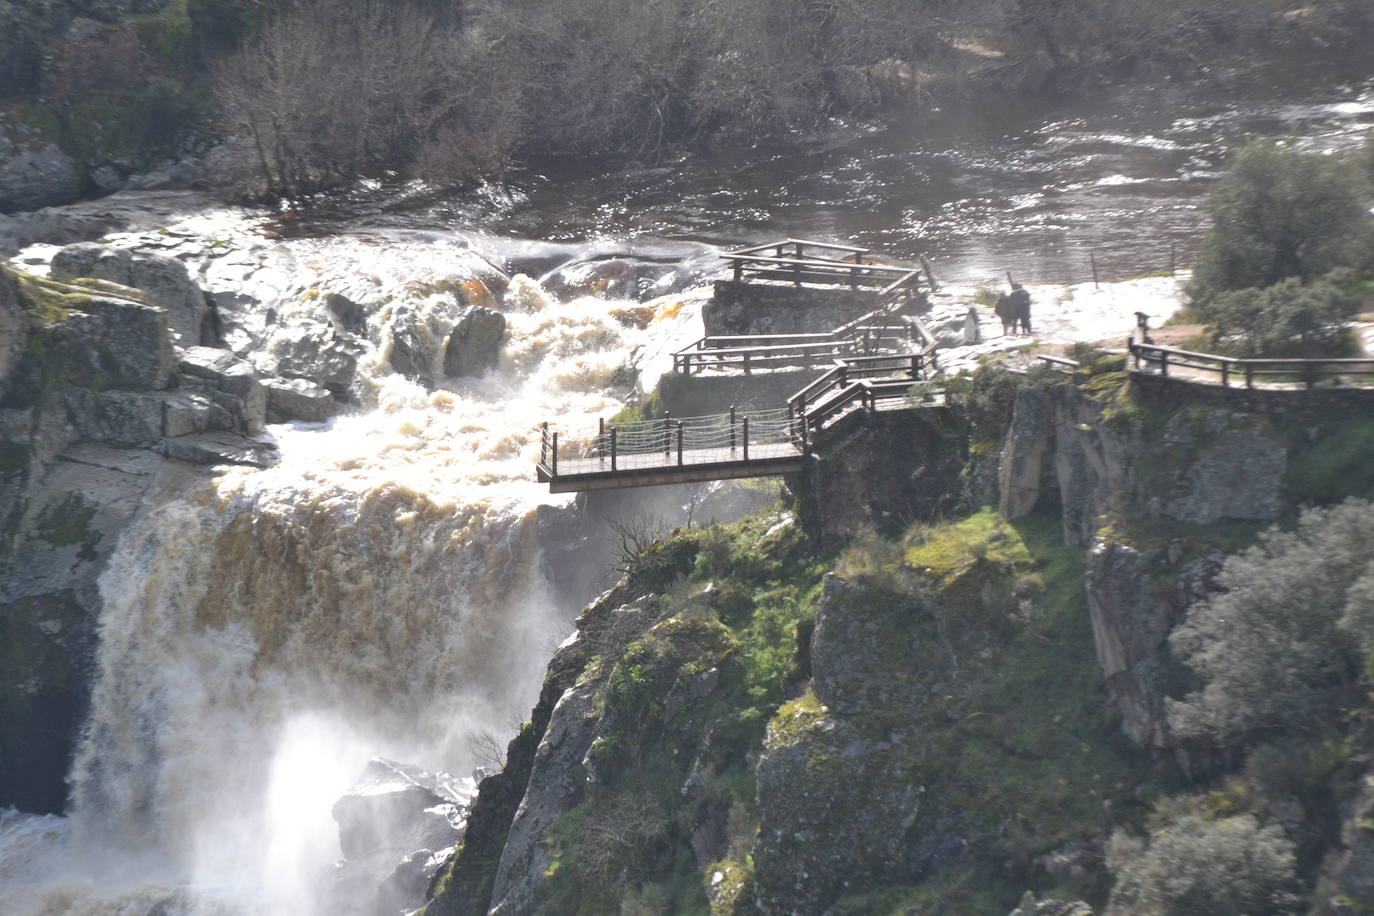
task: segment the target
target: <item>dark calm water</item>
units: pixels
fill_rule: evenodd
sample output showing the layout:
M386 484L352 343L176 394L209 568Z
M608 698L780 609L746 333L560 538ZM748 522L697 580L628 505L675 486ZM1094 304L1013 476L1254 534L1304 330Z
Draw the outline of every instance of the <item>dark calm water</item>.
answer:
M318 208L306 223L321 232L361 228L456 233L507 265L548 267L561 261L621 255L676 263L680 273L710 272L718 248L796 236L860 244L905 260L926 251L945 280L983 281L1006 273L1035 282L1082 282L1090 278L1090 252L1106 280L1169 269L1172 251L1180 266L1190 262L1204 217L1198 205L1223 168L1230 148L1253 138L1274 138L1312 149L1339 151L1357 147L1374 125L1374 81L1302 88L1276 83L1235 87L1223 97L1197 98L1195 89L1104 90L1102 98L1077 99L1058 110L1000 112L996 118L946 115L936 127L839 121L781 144L722 154L695 154L650 168L608 170L606 163L531 162L512 172L504 183L442 198L420 184L370 184Z

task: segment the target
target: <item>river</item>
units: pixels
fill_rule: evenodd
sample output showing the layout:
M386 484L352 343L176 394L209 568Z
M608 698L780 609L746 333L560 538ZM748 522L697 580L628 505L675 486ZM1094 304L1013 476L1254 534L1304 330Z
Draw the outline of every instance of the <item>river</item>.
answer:
M621 368L692 332L692 302L672 298L711 275L720 248L790 235L859 244L902 260L929 253L943 281L996 284L1007 272L1031 282L1066 284L1089 280L1092 253L1105 281L1156 272L1189 262L1203 218L1198 206L1235 142L1261 135L1324 151L1353 148L1374 124L1374 83L1315 90L1260 86L1205 103L1180 93L1137 93L1077 106L1072 114L1023 111L990 123L948 118L938 128L837 122L774 147L685 157L653 167L606 172L598 163L526 162L501 184L444 196L420 183L368 182L282 220L238 212L149 223L115 241L183 256L205 287L291 323L331 282L402 300L415 279L464 277L456 255L477 253L508 273L525 273L504 297L510 331L497 370L484 379L423 385L390 372L386 332L370 341L356 408L328 424L273 427L283 458L274 469L228 471L163 505L149 506L125 535L100 585L104 603L93 709L71 776L73 809L66 819L0 814L0 896L8 913L315 914L341 910L329 887L340 848L329 808L376 753L452 774L456 793L476 762L474 735L508 731L531 706L547 655L572 627L544 580L535 533L541 505L563 505L529 480L538 420L555 415L592 420L622 406ZM594 287L610 297L657 302L641 323L616 320L599 300L578 297ZM273 330L243 320L243 347L258 347ZM31 268L46 256L42 245L19 256Z

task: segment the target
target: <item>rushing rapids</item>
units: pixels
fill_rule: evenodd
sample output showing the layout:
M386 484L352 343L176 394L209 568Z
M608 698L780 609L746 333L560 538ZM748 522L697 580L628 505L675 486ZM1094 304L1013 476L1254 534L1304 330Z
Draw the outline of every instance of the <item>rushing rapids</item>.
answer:
M551 499L531 478L539 420L552 414L593 416L621 406L609 392L635 350L650 360L646 340L692 334L695 311L678 300L634 307L635 321L619 322L603 309L553 301L532 281L517 276L505 297L507 336L497 370L479 379L455 380L433 390L387 370L387 334L365 358L359 381L365 407L328 423L271 426L283 459L273 468L231 470L148 512L126 535L100 583L105 606L93 706L72 775L72 811L68 820L7 815L0 825L0 884L8 912L27 914L138 912L218 913L339 912L330 869L339 857L339 833L329 810L376 754L464 775L479 763L473 748L495 735L502 744L535 698L546 658L571 625L568 610L548 591L536 541L537 508ZM456 799L473 788L466 776L448 781ZM287 282L292 290L319 277Z
M14 914L212 914L337 912L338 831L329 809L375 754L446 772L453 797L469 792L475 738L506 734L528 712L550 649L570 625L540 570L536 515L549 498L531 479L539 421L556 416L587 426L619 406L627 363L651 382L673 343L696 336L692 303L669 297L648 305L562 302L590 283L633 300L691 286L713 267L714 245L784 234L846 238L898 253L928 248L956 279L984 283L1009 267L1029 279L1087 280L1081 248L1100 246L1108 275L1128 276L1164 267L1165 245L1142 258L1140 237L1193 239L1197 199L1220 165L1227 139L1312 128L1308 142L1338 148L1354 144L1374 118L1374 89L1351 86L1335 102L1239 106L1228 111L1083 116L971 141L846 131L816 139L796 155L747 163L712 160L562 183L529 174L472 198L413 204L390 187L363 188L343 202L344 217L316 222L308 237L268 242L241 215L148 213L119 243L179 256L220 303L229 344L268 360L283 358L295 331L329 324L312 291L329 288L373 309L378 331L359 360L355 408L327 424L272 427L283 460L272 469L230 471L145 511L123 540L101 583L104 607L93 707L71 776L72 810L66 819L0 812L0 902ZM388 366L400 330L427 344L430 374L453 303L439 283L472 278L474 249L516 276L503 296L508 333L496 372L426 387ZM1080 329L1102 305L1084 295L1060 316ZM14 238L43 236L46 216L20 222ZM19 262L38 271L50 251L30 249ZM527 243L490 232L557 240ZM1111 334L1137 305L1110 319Z

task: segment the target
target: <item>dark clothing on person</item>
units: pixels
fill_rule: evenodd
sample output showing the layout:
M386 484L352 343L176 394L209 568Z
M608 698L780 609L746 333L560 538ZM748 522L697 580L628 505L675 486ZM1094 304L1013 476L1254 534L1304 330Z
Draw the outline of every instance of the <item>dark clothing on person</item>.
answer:
M1015 312L1008 295L1004 294L998 297L994 310L1001 322L1003 336L1013 332L1016 326L1016 319Z
M1019 325L1021 330L1028 334L1031 333L1030 316L1031 296L1022 286L1016 286L1007 298L1007 302L1012 319L1013 331Z

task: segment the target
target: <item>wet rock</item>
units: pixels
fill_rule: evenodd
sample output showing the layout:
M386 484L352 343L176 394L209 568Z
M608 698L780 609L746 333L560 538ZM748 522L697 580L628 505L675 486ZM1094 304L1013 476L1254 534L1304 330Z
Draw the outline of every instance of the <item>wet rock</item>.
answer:
M338 910L356 910L360 900L372 899L367 913L409 913L424 903L426 891L435 872L462 837L466 806L446 780L418 768L375 757L366 767L357 784L333 806L332 814L339 827L340 845L346 861L340 864L333 891Z
M267 392L267 418L269 422L277 423L293 420L312 422L322 422L333 416L335 409L335 399L328 390L304 379L268 379L263 382Z
M52 205L68 203L79 196L81 189L80 175L75 161L39 130L6 118L0 118L0 212L34 210Z
M257 442L233 432L216 431L163 439L159 450L165 457L202 465L241 465L265 468L275 463L278 457L276 447L268 443Z
M357 784L332 807L331 813L339 828L341 850L346 858L353 859L383 849L396 852L398 857L423 849L432 851L452 847L459 840L464 811L452 793L442 791L437 777L419 768L375 757L364 770Z
M542 279L541 284L553 296L566 300L584 296L593 296L605 299L628 299L637 300L670 293L679 288L672 283L677 269L670 265L652 263L626 258L609 258L596 260L581 261L560 266Z
M478 376L495 367L500 353L500 345L506 329L506 321L501 313L479 306L469 306L460 316L448 340L444 357L444 373L451 377Z
M102 279L142 290L148 303L161 306L167 310L172 329L184 345L199 345L214 337L207 326L210 311L205 293L192 281L184 264L173 258L151 254L135 253L128 250L94 243L78 243L65 247L54 255L50 268L52 278L68 281L83 277Z
M271 362L274 373L285 378L306 380L325 389L337 400L349 400L352 387L356 377L361 347L338 334L332 326L315 325L302 330L282 333L274 337L270 345Z
M361 305L338 293L330 293L325 296L325 307L337 318L345 329L350 333L361 336L366 333L367 310Z
M0 646L0 696L5 700L0 718L0 806L15 805L34 812L62 811L66 796L65 779L88 702L101 600L97 581L122 532L152 490L159 487L176 488L189 480L189 475L149 451L114 448L94 443L60 445L66 433L42 430L44 419L0 410L0 439L12 444L27 434L30 456L25 476L31 478L21 513L3 526L7 536L0 542ZM9 482L9 473L0 473L0 481Z
M211 399L237 417L242 431L251 434L261 430L266 420L267 394L252 364L227 350L205 347L191 347L182 351L178 366L183 387L209 395Z

